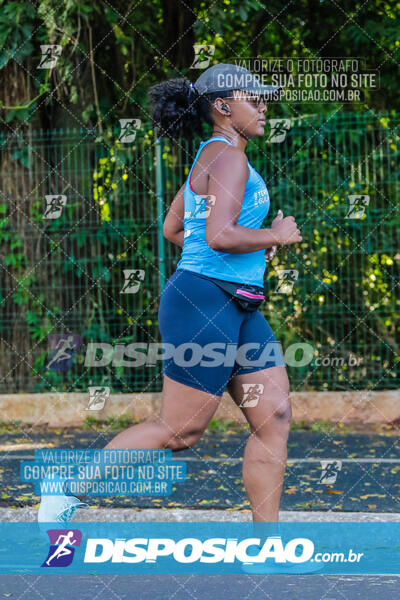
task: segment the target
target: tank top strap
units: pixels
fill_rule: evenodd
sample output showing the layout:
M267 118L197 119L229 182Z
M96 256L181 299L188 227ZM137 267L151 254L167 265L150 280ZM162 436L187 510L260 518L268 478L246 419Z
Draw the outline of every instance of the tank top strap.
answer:
M232 145L232 143L224 137L222 136L214 136L203 142L201 142L201 144L206 145L211 142L216 140L219 141L223 141L229 144L230 145Z
M232 146L232 143L222 136L214 136L205 141L201 141L200 145L187 177L185 187L188 183L189 185L190 190L191 189L190 180L192 171L203 148L208 144L213 141L222 141L227 143Z
M199 153L201 149L210 142L217 140L218 141L223 141L227 143L232 146L233 144L228 140L222 136L214 136L205 141L206 142L201 142L201 146L199 149ZM246 159L249 166L251 167L251 164L250 164L248 159L246 155ZM198 157L198 154L195 159L196 161ZM193 168L194 164L192 167Z

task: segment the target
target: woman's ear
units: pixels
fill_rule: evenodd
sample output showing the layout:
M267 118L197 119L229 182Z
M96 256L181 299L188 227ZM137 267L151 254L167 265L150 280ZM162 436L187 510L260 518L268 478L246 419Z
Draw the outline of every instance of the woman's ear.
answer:
M217 98L214 102L213 106L218 112L223 111L228 114L231 114L231 110L229 106L228 105L224 103L223 99L219 98Z

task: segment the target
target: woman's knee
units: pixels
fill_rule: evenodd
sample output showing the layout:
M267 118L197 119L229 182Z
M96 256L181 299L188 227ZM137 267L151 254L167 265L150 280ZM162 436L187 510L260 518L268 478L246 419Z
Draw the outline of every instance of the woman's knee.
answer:
M168 441L168 445L167 447L174 451L181 450L192 447L199 441L202 436L203 432L197 431L188 431L186 432L178 432L171 435Z
M290 389L290 384L286 370L283 368L279 368L279 375L272 381L269 380L264 386L264 398L268 408L268 412L272 415L273 419L283 423L290 423L292 416L291 402L289 397Z
M164 447L174 451L192 447L199 441L205 431L197 428L181 429L171 426L165 423L159 418L156 423L163 429Z
M291 422L292 418L292 407L290 399L288 393L287 393L277 400L274 407L273 415L274 419L280 422L289 426Z
M280 423L290 425L292 417L292 409L289 395L290 393L290 384L286 369L283 369L278 380L275 382L275 386L267 396L270 396L269 401L273 418Z
M292 418L292 409L290 400L288 395L283 395L269 401L268 408L268 414L264 414L264 417L251 422L251 432L256 435L260 438L261 442L263 439L268 440L279 438L285 441L287 441L289 435Z

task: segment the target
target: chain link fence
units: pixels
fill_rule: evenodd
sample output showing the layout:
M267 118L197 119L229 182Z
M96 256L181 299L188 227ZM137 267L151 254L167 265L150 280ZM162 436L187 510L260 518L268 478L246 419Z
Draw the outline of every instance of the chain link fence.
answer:
M162 237L162 223L172 199L185 180L200 140L172 142L155 139L149 125L143 124L129 144L121 141L120 131L71 130L31 131L0 137L1 159L0 236L0 303L1 369L0 392L84 391L90 386L108 386L115 391L155 392L162 389L162 364L158 361L141 364L127 346L133 343L161 343L157 317L160 294L166 280L174 272L181 250ZM266 301L261 308L287 355L292 390L394 389L398 387L400 326L399 307L400 223L399 114L378 115L370 112L271 120L268 137L249 142L248 159L266 180L272 205L263 227L268 227L280 207L285 215L294 215L303 235L303 243L280 249L265 275ZM100 343L105 345L103 367L87 367L87 353ZM54 370L48 364L57 351L65 352L64 370ZM304 347L312 350L306 361Z

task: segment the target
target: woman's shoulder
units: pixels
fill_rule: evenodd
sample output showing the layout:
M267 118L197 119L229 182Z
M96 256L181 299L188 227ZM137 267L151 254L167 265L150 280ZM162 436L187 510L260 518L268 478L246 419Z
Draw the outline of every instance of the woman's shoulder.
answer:
M199 163L194 168L194 174L198 172L211 174L217 177L236 175L240 174L247 179L250 174L250 169L246 154L240 149L219 139L215 139L209 144L201 146L196 163Z

